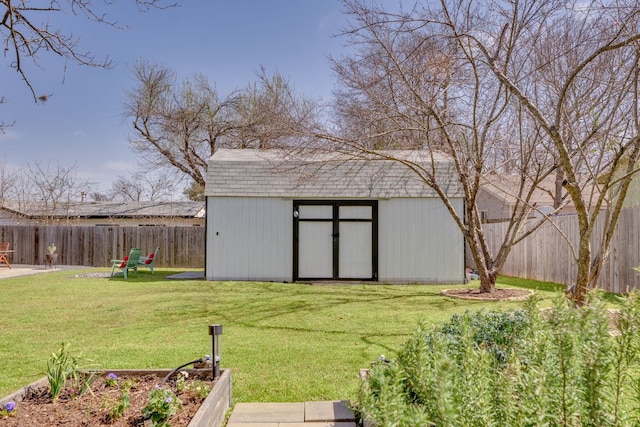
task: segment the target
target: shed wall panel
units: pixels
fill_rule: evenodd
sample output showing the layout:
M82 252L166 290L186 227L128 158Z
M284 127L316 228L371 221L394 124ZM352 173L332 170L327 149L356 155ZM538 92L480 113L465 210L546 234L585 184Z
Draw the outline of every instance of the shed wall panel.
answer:
M292 269L292 200L277 198L243 198L225 197L207 199L207 250L206 275L208 280L260 280L291 281Z
M432 198L421 199L405 198L381 200L379 206L379 281L390 282L462 283L464 278L464 241L463 236L440 199ZM460 213L463 208L463 199L454 199L453 204Z

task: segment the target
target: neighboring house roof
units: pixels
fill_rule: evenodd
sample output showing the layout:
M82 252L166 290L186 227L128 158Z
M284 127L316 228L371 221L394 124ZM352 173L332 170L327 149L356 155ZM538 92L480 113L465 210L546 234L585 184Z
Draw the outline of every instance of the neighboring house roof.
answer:
M514 206L518 198L518 192L520 185L520 177L512 175L488 174L482 178L481 185L482 189L503 200L505 205ZM529 204L536 207L553 207L556 182L556 177L552 174L541 181L534 190L529 201ZM598 190L591 182L583 187L582 193L588 205L590 200L594 203L599 195ZM570 197L564 189L562 191L562 209L567 210L574 210L574 205Z
M363 154L304 152L291 153L282 150L220 149L210 158L204 196L232 197L356 198L427 197L437 197L436 193L411 169L397 161L380 159L381 155L411 162L431 168L431 157L427 151L406 150L380 151L368 158L363 158ZM450 197L461 197L461 192L454 173L452 162L442 155L433 154L439 182Z
M149 218L153 217L160 218L173 218L177 217L188 218L203 218L205 214L204 202L183 201L177 202L82 202L62 203L54 210L48 209L40 202L16 203L18 202L5 201L1 209L28 218L54 217L67 218Z

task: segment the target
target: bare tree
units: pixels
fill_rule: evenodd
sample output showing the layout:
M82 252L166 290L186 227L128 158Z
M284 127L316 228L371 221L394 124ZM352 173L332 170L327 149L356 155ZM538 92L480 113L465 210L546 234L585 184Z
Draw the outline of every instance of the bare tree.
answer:
M579 267L573 294L576 303L584 303L586 290L593 285L606 258L622 203L637 163L640 147L638 112L639 5L631 1L489 0L441 0L438 5L415 6L407 11L388 12L367 1L349 0L344 2L354 24L344 35L359 49L354 56L332 62L343 88L338 93L339 111L348 148L367 151L382 147L423 147L430 151L446 153L455 163L456 177L462 187L467 204L464 214L453 210L435 170L408 163L439 194L467 240L481 278L481 290L490 291L512 245L536 228L523 224L531 209L530 196L543 178L556 173L556 209L564 203L561 192L567 192L578 213L580 240L572 250ZM489 251L475 204L480 187L491 172L516 173L521 184L515 192L519 205L509 223L507 233L496 255ZM597 251L591 249L595 221L601 213L607 218ZM365 123L357 132L358 123Z
M198 187L204 188L207 163L209 157L220 147L249 148L269 148L290 144L290 136L296 134L291 129L299 123L308 123L316 119L316 107L312 101L297 95L289 82L277 73L270 77L263 69L258 74L258 82L225 96L219 94L203 75L195 75L178 83L175 71L167 67L140 61L134 68L136 85L128 94L123 115L131 121L133 130L130 143L146 166L157 168L187 177Z
M134 68L136 86L129 92L123 115L132 122L133 132L129 142L143 163L150 167L168 170L175 169L204 187L207 162L225 135L229 134L232 124L228 109L234 101L234 96L221 97L203 75L196 75L179 83L173 70L163 66L140 62Z
M28 192L19 198L38 207L48 223L54 215L66 212L70 203L82 200L88 194L92 192L95 183L79 180L77 176L77 164L66 166L56 161L55 163L49 162L45 165L40 162L29 163L24 173L24 182L28 185L21 188L28 188Z
M176 189L176 183L167 176L163 174L155 175L147 173L139 172L127 177L121 176L113 183L110 192L110 199L117 201L135 201L137 202L145 200L154 201L175 199Z
M490 71L523 108L544 134L559 171L558 181L567 192L576 209L580 240L571 249L578 267L575 283L570 289L577 305L585 303L587 290L596 284L602 265L606 262L620 212L640 155L640 128L638 110L638 96L640 68L640 5L635 1L620 0L610 1L603 0L580 2L523 0L511 2L494 1L496 14L489 23L484 12L475 11L470 22L468 8L474 2L461 2L442 11L442 22L460 44L469 45L481 53ZM602 231L599 236L594 236L596 220L604 215Z
M270 76L262 66L256 74L258 81L250 84L237 93L236 101L232 105L232 115L235 126L231 135L228 139L231 145L241 148L259 148L263 149L285 147L297 144L299 136L295 129L301 126L310 126L317 121L319 112L317 103L310 98L297 94L291 82L277 71Z
M543 136L535 122L526 115L502 82L491 73L482 54L471 46L458 43L446 30L446 26L433 23L434 11L415 8L407 12L388 12L369 2L355 0L344 2L353 24L343 35L357 50L352 56L331 60L340 85L336 93L336 112L340 125L340 137L329 137L334 143L331 148L358 152L370 158L378 155L380 149L423 149L431 162L426 165L407 161L386 151L384 158L401 162L411 169L438 194L466 240L480 276L482 292L493 292L498 274L512 246L532 232L537 225L525 227L524 220L530 216L534 208L528 203L540 182L554 170L553 158L539 147L544 145ZM498 252L494 254L490 251L476 204L481 187L489 182L490 174L517 173L516 186L508 191L517 200L506 235ZM453 162L453 169L438 168L435 153L442 153ZM464 211L457 211L451 198L460 196L459 191L465 197ZM455 178L457 192L451 188L451 173Z
M16 191L18 178L18 172L11 172L7 170L6 164L3 161L0 165L0 206L4 206L7 201L11 200Z

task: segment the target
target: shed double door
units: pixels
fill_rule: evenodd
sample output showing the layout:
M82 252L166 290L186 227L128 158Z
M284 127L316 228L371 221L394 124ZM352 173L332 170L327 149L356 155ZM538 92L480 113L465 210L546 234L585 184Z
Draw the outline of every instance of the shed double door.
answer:
M294 245L293 280L377 280L377 201L310 201L294 201Z

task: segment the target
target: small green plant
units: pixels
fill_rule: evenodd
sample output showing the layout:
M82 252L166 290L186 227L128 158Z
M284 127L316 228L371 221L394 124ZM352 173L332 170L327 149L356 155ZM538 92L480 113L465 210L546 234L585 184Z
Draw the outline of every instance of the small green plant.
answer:
M48 245L47 249L48 249L49 254L54 254L57 249L56 245L52 243L53 244Z
M150 419L154 427L162 427L169 426L168 419L182 409L182 403L172 391L164 388L156 387L150 394L148 403L142 411L145 419Z
M177 375L175 385L176 392L182 397L188 400L200 401L207 397L211 389L211 387L204 381L196 379L192 379L190 382L186 382L189 377L189 373L185 371L180 371Z
M121 389L118 398L113 400L106 396L102 406L102 408L107 410L107 417L109 421L116 421L123 416L125 411L130 407L130 399L129 390L125 389Z
M117 384L117 379L118 379L117 375L113 373L109 373L105 378L105 386L108 387L115 387Z
M130 390L136 386L137 382L135 378L128 378L122 380L119 387L120 393L116 399L110 399L109 397L105 397L102 408L107 410L107 419L110 421L116 421L122 417L124 413L130 406ZM113 373L109 373L105 378L105 387L114 387L118 385L117 381L119 378Z
M184 396L189 399L198 400L205 399L211 389L211 388L205 381L199 380L193 380L190 382L185 381L189 378L189 373L185 371L180 371L177 375L175 384L176 392Z
M93 375L86 377L79 372L79 365L80 357L73 354L69 350L68 345L63 342L57 352L52 353L47 362L47 370L46 374L49 382L51 395L54 402L58 399L69 379L71 385L68 389L69 397L76 397L91 389L90 385L93 379Z
M71 387L66 390L66 394L70 400L80 396L82 394L81 391L80 387L74 386L75 387Z
M187 386L184 392L187 396L192 396L198 400L201 400L207 397L211 389L211 387L205 381L199 380L195 380Z
M183 391L184 391L187 386L186 381L187 377L188 379L189 373L185 371L180 371L177 375L175 384L176 390L179 393Z
M137 380L134 378L128 378L121 381L120 389L125 390L130 390L135 387L137 386Z
M0 407L0 419L5 419L7 418L15 415L15 409L16 405L14 401L9 401Z

